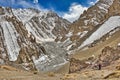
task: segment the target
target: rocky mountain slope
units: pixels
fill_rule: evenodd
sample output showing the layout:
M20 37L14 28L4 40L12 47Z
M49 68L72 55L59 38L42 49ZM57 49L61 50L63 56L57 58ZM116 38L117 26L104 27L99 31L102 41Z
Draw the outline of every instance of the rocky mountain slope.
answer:
M18 67L17 66L16 64L20 65L22 67L27 70L32 70L37 69L41 71L49 71L54 69L59 68L59 66L64 64L65 62L66 64L66 57L67 51L60 46L55 42L54 41L56 37L60 37L66 33L68 29L68 25L71 23L63 19L56 14L51 11L46 11L42 12L38 10L34 9L15 9L0 7L0 63L3 64L7 64Z
M101 64L103 69L104 68L107 66L108 67L109 66L113 66L113 63L114 65L115 64L115 65L114 68L113 68L114 70L115 66L117 66L116 62L117 64L117 60L118 62L120 58L119 50L120 52L120 46L119 45L114 47L107 46L102 49L100 53L99 55L98 53L98 56L93 55L95 56L89 56L87 59L87 57L83 59L79 60L81 59L77 59L73 58L70 60L70 65L71 63L70 68L70 72L73 73L74 72L83 70L88 69L94 69L92 70L97 69L98 69L98 66L96 65Z
M43 72L58 70L63 65L67 63L66 59L68 58L68 52L72 51L73 50L80 50L75 52L75 53L79 53L72 56L72 57L81 59L85 58L84 59L88 58L92 55L96 55L98 56L102 49L106 46L116 45L116 44L120 43L120 37L119 39L120 29L120 0L99 0L95 5L91 7L81 15L79 19L72 23L72 24L66 20L61 18L55 13L51 11L41 11L34 9L15 9L0 7L0 63L3 64L7 64L12 66L17 67L28 70L33 70L37 69L39 71L45 71ZM77 61L81 66L81 62Z
M0 78L2 80L6 79L9 80L13 79L16 80L41 80L39 79L45 80L49 80L47 79L52 80L91 80L89 79L94 80L92 79L97 80L119 80L120 76L120 64L119 66L120 61L119 56L120 58L119 50L120 52L120 45L118 44L119 45L113 48L113 47L106 46L108 47L106 47L102 50L100 55L98 56L100 57L89 57L89 58L85 60L81 60L71 59L70 69L71 73L69 74L64 73L64 74L57 73L51 72L46 73L42 73L35 71L25 71L18 69L15 68L7 65L8 66L4 65L1 65L0 68L0 75L1 73ZM102 69L100 70L97 69L97 65L96 64L100 61L102 65Z
M119 12L120 5L120 1L118 0L99 0L95 5L87 9L89 10L85 11L84 12L79 18L79 19L74 22L70 25L68 33L63 36L62 39L59 39L60 41L66 43L66 42L68 43L64 46L67 47L67 50L81 49L86 46L90 46L92 42L93 44L94 40L95 42L104 36L108 33L109 34L111 30L114 30L115 28L120 26L119 22L120 10Z

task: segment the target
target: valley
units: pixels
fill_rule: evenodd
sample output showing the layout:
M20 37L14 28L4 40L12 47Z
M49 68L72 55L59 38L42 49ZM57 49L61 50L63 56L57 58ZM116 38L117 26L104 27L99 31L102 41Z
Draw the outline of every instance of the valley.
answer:
M69 21L61 17L56 13L52 11L46 10L45 11L31 8L22 8L24 9L18 8L18 9L7 7L0 7L0 80L119 80L120 78L120 10L119 12L120 6L120 0L100 0L83 12L77 20L73 22L69 22Z

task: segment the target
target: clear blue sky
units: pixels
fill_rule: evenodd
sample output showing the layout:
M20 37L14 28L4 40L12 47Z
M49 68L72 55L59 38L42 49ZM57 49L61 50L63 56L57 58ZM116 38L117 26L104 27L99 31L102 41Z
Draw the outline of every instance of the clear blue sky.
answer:
M52 10L58 13L59 15L64 17L66 13L67 15L68 13L68 15L72 13L73 12L75 11L71 11L79 8L81 8L80 11L82 8L85 9L89 7L97 1L98 0L0 0L0 6L5 6L15 8L31 8L29 7L42 9ZM78 12L78 13L82 14L79 12Z

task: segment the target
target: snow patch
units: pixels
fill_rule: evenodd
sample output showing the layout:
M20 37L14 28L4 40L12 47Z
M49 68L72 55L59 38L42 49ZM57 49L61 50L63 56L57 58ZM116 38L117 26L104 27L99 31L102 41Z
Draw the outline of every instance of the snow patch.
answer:
M72 32L68 32L70 33L66 34L66 37L70 37L74 34Z
M17 42L17 36L18 38L17 34L18 36L17 32L14 27L12 23L8 22L2 22L0 23L3 28L4 33L5 41L7 47L7 51L9 56L9 60L12 61L13 61L17 60L17 56L18 58L20 48Z
M120 26L120 16L112 16L114 17L110 17L101 27L100 25L100 28L93 33L89 38L85 40L79 48L81 48L89 44L90 44L96 40L101 38L101 37L109 32L119 26Z
M85 25L87 25L89 21L90 20L84 20Z
M32 57L35 64L36 65L40 63L40 64L47 63L45 62L49 61L49 59L47 55L41 55L41 57L40 55L38 59L34 59L36 58L33 56Z
M77 44L75 43L71 44L67 47L66 51L67 49L69 51L72 46Z
M33 11L29 9L12 9L13 13L17 18L19 20L23 22L24 24L30 20L33 16L37 15L38 14Z
M87 35L88 31L83 31L81 35L80 34L80 38L84 37L86 33Z
M81 33L82 32L78 32L77 35L79 36Z
M118 43L118 46L120 46L120 43Z

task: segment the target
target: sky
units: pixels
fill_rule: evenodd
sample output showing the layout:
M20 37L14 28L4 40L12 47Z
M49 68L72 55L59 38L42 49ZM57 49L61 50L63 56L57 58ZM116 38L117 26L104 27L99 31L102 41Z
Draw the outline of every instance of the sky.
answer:
M78 19L81 14L82 14L84 10L86 10L91 6L95 4L98 0L0 0L0 6L10 7L15 8L34 8L42 10L51 10L57 13L57 14L65 19L66 19L71 22L72 22Z

